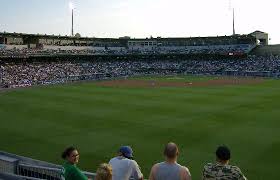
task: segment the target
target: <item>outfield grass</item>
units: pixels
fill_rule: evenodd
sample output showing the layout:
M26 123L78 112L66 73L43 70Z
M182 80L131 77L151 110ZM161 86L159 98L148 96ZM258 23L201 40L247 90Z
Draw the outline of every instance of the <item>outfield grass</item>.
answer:
M198 87L178 88L120 88L98 87L93 83L51 86L34 88L0 93L0 116L1 120L0 133L1 150L55 163L61 163L60 154L66 146L74 144L80 149L81 158L79 166L85 170L94 171L101 162L106 162L114 156L119 146L128 144L133 147L136 159L147 178L152 164L163 160L162 151L165 143L172 141L177 143L181 151L178 162L189 167L194 180L201 179L201 171L204 164L215 160L214 151L218 145L225 144L232 149L232 164L238 165L249 179L259 180L274 179L279 179L280 137L279 105L280 99L280 81L274 80L267 80L261 84L249 86Z

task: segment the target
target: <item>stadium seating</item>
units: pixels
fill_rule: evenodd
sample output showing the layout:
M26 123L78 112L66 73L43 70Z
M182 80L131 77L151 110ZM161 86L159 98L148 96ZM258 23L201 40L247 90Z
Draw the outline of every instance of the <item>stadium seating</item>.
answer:
M34 62L27 63L23 62L16 62L10 61L2 63L0 69L0 87L12 88L36 85L40 85L57 84L78 81L98 80L103 79L126 77L134 76L153 75L188 74L219 75L246 76L267 77L272 77L276 78L280 77L280 57L276 56L249 56L241 59L231 59L215 58L207 59L201 58L179 59L169 60L165 59L151 60L107 60L95 61L91 60L75 61L71 60L71 56L67 61L56 62L58 61Z
M257 46L256 40L253 36L247 35L239 35L237 36L207 37L202 38L198 37L196 38L168 38L134 39L132 40L128 39L124 40L114 39L97 39L88 41L86 44L82 43L78 44L60 44L63 42L68 40L61 41L58 36L57 39L48 40L37 37L40 43L36 45L34 44L30 45L23 44L19 44L16 42L0 46L0 57L29 57L41 55L61 55L65 54L70 55L123 55L137 54L139 55L160 54L201 54L242 55L247 54ZM72 41L71 38L67 41Z

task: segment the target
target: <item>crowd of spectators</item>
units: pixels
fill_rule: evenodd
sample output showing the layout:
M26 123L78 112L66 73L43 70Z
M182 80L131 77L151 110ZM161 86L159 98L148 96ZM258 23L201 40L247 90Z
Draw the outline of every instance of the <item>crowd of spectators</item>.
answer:
M269 72L273 74L279 74L280 72L280 57L278 56L248 56L247 58L228 60L229 59L215 60L194 60L186 61L182 62L181 70L182 69L183 69L187 71L196 73L219 72L253 72L251 73L258 72Z
M21 57L39 56L42 55L47 56L61 55L65 54L70 55L75 55L79 54L84 55L91 55L97 53L101 53L98 51L96 52L92 50L78 50L74 49L70 50L52 49L38 49L26 48L16 49L18 48L10 49L2 49L4 48L0 49L0 57L12 58Z
M0 83L1 87L18 87L45 84L54 84L72 81L89 80L95 80L107 78L136 76L141 75L152 75L156 74L160 75L177 74L193 74L216 75L242 75L280 77L280 57L276 56L248 56L247 58L237 59L214 59L216 58L206 59L158 60L102 60L82 61L78 62L69 60L70 61L52 62L47 62L17 63L13 62L9 63L2 63L0 70Z
M21 87L34 85L36 84L61 83L65 82L65 78L69 77L70 76L80 74L81 69L75 64L69 63L29 63L25 64L7 64L3 66L1 66L0 74L2 86L11 87Z
M21 57L40 56L40 55L44 56L63 55L67 54L68 55L123 55L138 54L142 55L149 54L224 54L246 54L252 50L255 46L252 44L235 44L231 45L208 45L194 46L196 45L188 46L161 46L149 47L139 46L131 48L131 47L125 48L127 47L93 47L95 46L83 48L79 47L71 49L62 49L57 47L52 49L48 49L40 48L42 49L33 48L9 49L3 49L5 48L0 49L0 57Z
M149 54L188 54L186 55L195 54L206 54L233 55L238 55L247 54L256 46L253 44L238 44L236 45L214 45L188 46L161 46L149 49L147 49L143 50L140 46L138 49L136 48L130 51L128 51L128 53Z
M134 158L132 148L129 146L122 146L118 151L116 156L111 159L108 164L106 163L101 164L97 170L95 179L100 180L143 180L144 176L141 171L141 169L137 162ZM177 161L179 158L179 148L175 143L171 142L166 144L163 151L164 160L153 165L149 176L149 180L191 180L192 178L190 171L187 167L180 165ZM230 150L227 146L223 145L218 147L216 151L216 162L212 163L207 163L204 167L202 173L202 180L247 180L247 179L240 169L239 167L231 165L229 162L231 158L231 154ZM65 161L63 165L62 175L62 179L69 180L88 180L88 179L77 166L79 159L80 155L77 149L73 147L69 147L62 153L62 157Z

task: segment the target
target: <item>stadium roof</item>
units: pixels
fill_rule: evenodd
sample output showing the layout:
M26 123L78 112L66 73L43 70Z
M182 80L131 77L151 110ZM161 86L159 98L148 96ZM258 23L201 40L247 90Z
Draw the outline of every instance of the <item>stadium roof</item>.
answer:
M14 36L21 37L31 37L51 39L56 38L54 39L59 39L78 40L104 40L108 41L112 40L121 40L124 38L105 38L87 37L80 37L63 35L59 35L35 34L17 33L16 32L12 33L6 32L0 32L0 36L4 36L3 35L11 37L16 37ZM156 40L160 40L158 39L165 40L176 40L195 39L205 39L224 38L235 37L235 38L239 36L242 37L251 36L252 32L251 34L240 35L228 36L217 36L199 37L162 37L152 38L154 37L146 38L128 38L125 40L134 41L139 41ZM257 32L259 31L254 31Z
M253 34L260 33L266 34L268 33L258 30L255 31L249 34Z

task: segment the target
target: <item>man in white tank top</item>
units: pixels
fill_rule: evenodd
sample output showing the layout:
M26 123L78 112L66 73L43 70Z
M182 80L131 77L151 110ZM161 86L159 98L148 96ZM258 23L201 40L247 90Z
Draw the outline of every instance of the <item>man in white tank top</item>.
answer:
M174 143L168 143L165 147L164 151L165 161L160 163L155 164L152 168L151 171L150 175L149 180L191 180L191 175L187 167L182 166L176 162L179 154L179 151L177 145Z

